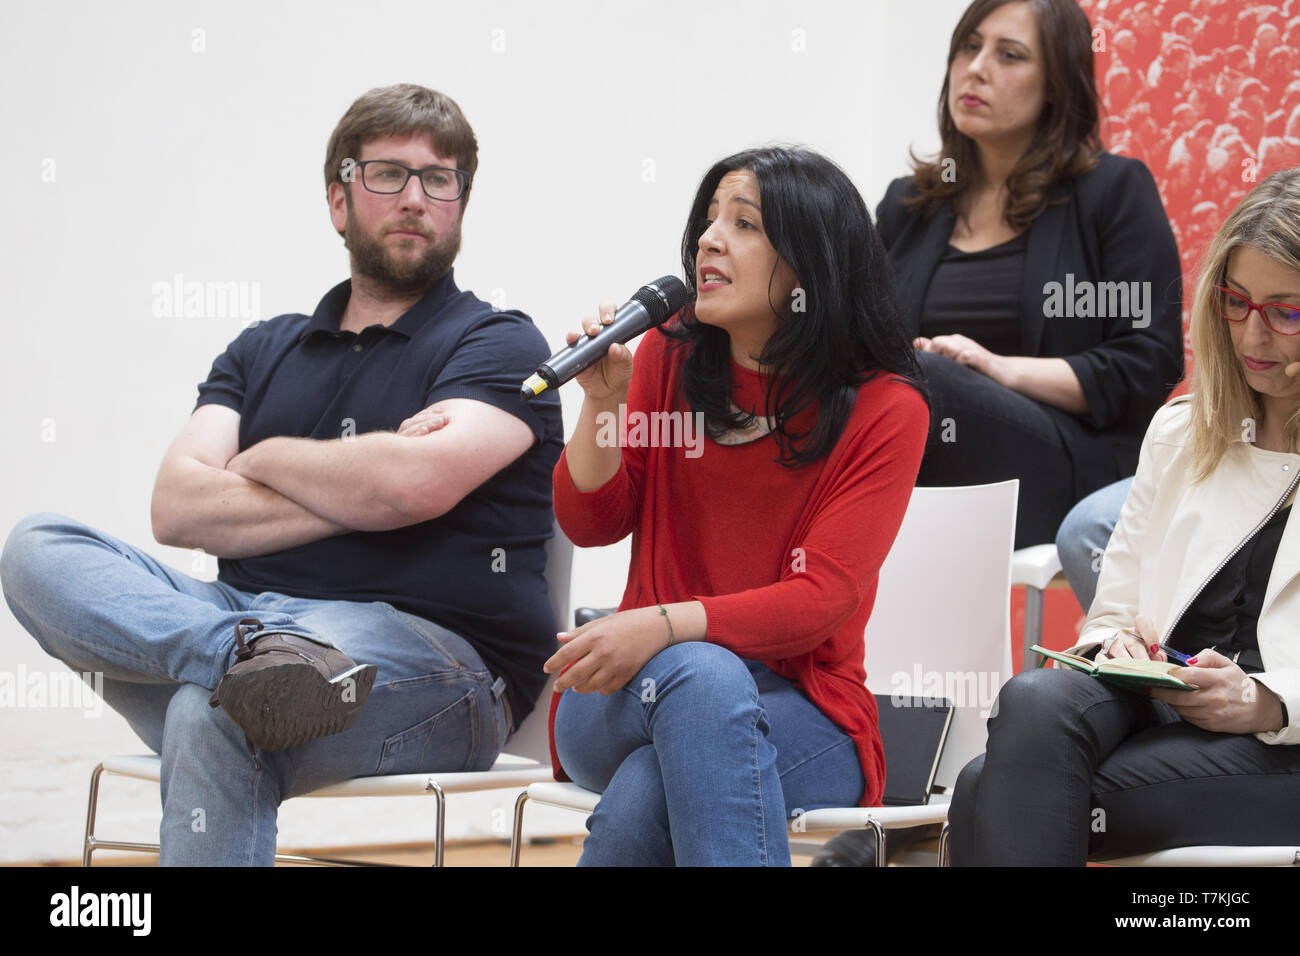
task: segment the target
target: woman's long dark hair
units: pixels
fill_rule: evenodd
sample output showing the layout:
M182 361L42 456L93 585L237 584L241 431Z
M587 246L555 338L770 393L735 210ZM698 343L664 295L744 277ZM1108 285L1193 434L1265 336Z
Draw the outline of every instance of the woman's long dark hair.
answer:
M688 289L696 295L696 257L709 206L720 180L729 172L750 170L758 181L764 231L775 250L792 268L804 293L785 304L758 361L769 380L765 409L756 410L774 419L772 435L779 447L779 463L792 468L812 463L830 452L847 424L859 386L881 373L891 373L928 399L914 351L904 332L885 252L861 195L838 165L812 150L794 147L770 147L744 151L717 162L704 177L693 202L682 240L682 263ZM692 411L703 412L709 429L746 428L754 419L744 410L733 413L730 337L725 330L696 320L693 303L683 311L681 324L663 331L690 349L684 368L683 389ZM790 420L816 402L818 418L809 432L791 432Z
M1090 22L1076 0L1028 0L1037 22L1045 75L1045 104L1033 139L1006 179L1008 198L1003 218L1012 228L1023 230L1050 205L1049 192L1057 183L1093 170L1103 147L1098 126L1102 107L1096 86ZM945 77L939 97L938 112L941 152L934 161L925 162L912 153L913 181L919 192L903 202L927 220L948 205L957 211L978 178L964 172L980 168L975 142L958 130L948 106L951 66L973 31L992 12L1013 0L976 0L965 11L951 37ZM955 160L956 175L945 175L945 160Z

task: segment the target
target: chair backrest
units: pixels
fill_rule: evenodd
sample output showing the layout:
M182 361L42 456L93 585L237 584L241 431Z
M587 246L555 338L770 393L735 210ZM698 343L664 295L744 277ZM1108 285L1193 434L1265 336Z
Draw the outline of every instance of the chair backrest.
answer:
M553 534L546 544L546 568L545 573L548 586L548 595L555 618L557 630L570 628L571 577L574 547L556 521L553 526Z
M986 721L1001 686L1012 674L1009 600L1018 479L988 485L915 488L896 540L881 569L875 604L866 631L867 685L872 692L902 699L913 697L948 698L957 707L935 782L949 788L964 765L983 750L987 738Z
M548 594L558 629L567 629L572 625L569 618L573 545L556 522L546 548L547 562L545 571L548 587ZM510 754L530 758L546 764L550 761L548 721L554 675L550 675L535 707L516 732L507 742L505 750Z

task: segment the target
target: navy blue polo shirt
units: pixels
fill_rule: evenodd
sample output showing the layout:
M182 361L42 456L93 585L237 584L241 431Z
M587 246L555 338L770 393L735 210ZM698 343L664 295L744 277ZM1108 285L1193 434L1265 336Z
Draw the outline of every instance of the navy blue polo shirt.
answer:
M391 531L348 533L259 557L219 560L219 579L242 590L330 600L383 601L458 633L474 647L493 674L504 679L516 727L531 710L544 685L543 663L556 649L555 626L544 579L545 543L552 532L552 474L562 447L561 405L552 390L525 404L519 386L550 355L545 339L525 314L495 310L469 292L458 290L450 274L390 326L370 326L357 333L338 330L352 288L347 280L325 294L313 315L286 314L246 328L215 361L195 407L215 402L240 412L239 450L273 436L332 439L379 430L395 431L404 419L442 399L463 398L486 402L524 421L537 439L524 455L478 487L442 517Z

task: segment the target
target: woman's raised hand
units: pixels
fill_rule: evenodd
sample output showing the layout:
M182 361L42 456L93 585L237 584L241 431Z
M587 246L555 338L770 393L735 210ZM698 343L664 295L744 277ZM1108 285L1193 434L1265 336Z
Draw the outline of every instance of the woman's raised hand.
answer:
M598 362L577 375L574 379L582 388L586 396L594 400L601 401L619 397L625 394L631 379L633 364L632 352L624 345L616 343L611 345L607 355ZM581 331L571 331L566 334L566 342L571 346L583 335L594 336L600 329L613 321L616 307L612 301L605 301L598 306L598 316L584 315Z

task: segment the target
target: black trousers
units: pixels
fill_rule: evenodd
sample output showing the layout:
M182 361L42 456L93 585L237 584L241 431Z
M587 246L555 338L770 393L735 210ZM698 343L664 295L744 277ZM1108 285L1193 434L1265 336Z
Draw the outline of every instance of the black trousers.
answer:
M990 719L987 752L969 763L959 776L949 814L952 865L1083 865L1089 857L1114 857L1190 845L1267 845L1300 843L1300 746L1262 743L1252 735L1215 733L1187 724L1167 705L1140 692L1120 689L1076 671L1040 669L1019 674L1003 687Z
M929 387L932 405L930 435L916 484L923 486L946 486L989 483L1020 478L1015 548L1053 542L1063 518L1079 499L1071 447L1065 437L1081 427L1070 414L1026 397L949 358L920 351L917 355Z

